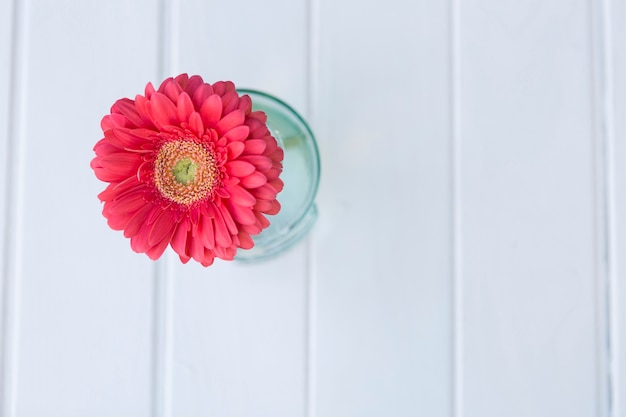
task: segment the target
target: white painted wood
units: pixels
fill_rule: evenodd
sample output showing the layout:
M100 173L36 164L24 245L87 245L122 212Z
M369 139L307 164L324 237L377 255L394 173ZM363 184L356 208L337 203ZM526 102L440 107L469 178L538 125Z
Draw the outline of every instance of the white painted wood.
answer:
M132 253L121 233L109 230L96 195L106 186L97 180L89 167L93 145L103 136L98 124L115 99L142 91L146 81L154 77L156 61L156 3L152 1L127 2L119 1L95 2L28 0L27 17L26 67L20 77L26 77L25 105L24 208L22 229L23 249L20 259L21 286L17 388L17 416L147 416L150 412L152 264L145 256Z
M16 80L9 80L13 1L0 1L0 140L0 159L12 158L16 171L0 182L0 234L10 225L11 247L0 247L2 279L16 299L0 294L2 319L9 319L0 345L11 348L0 374L0 417L62 416L371 417L389 416L476 417L609 417L609 388L614 390L612 417L624 414L626 369L626 256L626 121L626 4L614 0L492 1L385 1L283 0L251 1L154 0L128 1L19 0L24 22ZM218 262L210 268L180 264L174 255L156 264L130 250L128 240L107 228L96 196L104 187L89 168L94 143L102 136L98 124L115 99L140 93L146 82L182 72L201 74L208 82L226 79L276 95L311 117L322 155L322 180L318 202L320 217L312 238L275 260L253 265ZM599 11L612 18L608 44ZM605 314L611 306L613 328L609 335ZM9 152L8 139L24 142ZM9 110L16 110L13 128L8 125ZM455 46L451 21L459 22ZM10 85L17 85L15 100L9 98ZM608 81L612 99L604 103Z
M15 312L16 268L17 238L16 228L13 226L18 207L16 195L18 178L14 169L20 165L16 163L14 156L18 154L18 135L16 106L19 102L19 85L14 80L20 61L18 47L21 37L17 36L19 21L14 3L6 1L0 4L1 25L0 46L0 79L4 81L0 85L0 97L5 97L0 104L0 156L2 163L2 180L0 180L0 343L0 415L5 416L12 414L15 408L15 374L16 369L14 358L16 352L15 337Z
M613 100L610 104L614 105L612 123L613 134L612 153L608 156L612 157L612 191L614 195L612 211L614 216L614 239L613 262L615 278L613 289L615 293L613 297L614 331L612 335L613 349L613 380L615 396L613 406L615 416L621 416L626 410L626 263L626 120L624 116L626 108L626 28L623 23L626 19L626 3L607 0L610 19L610 31L608 35L608 44L611 61L611 74Z
M452 411L451 285L452 281L450 75L449 11L447 2L366 1L355 3L319 0L319 62L318 99L314 105L323 165L320 192L320 219L316 235L316 268L318 272L317 311L317 409L319 417L350 416L450 416Z
M11 53L13 20L12 3L8 1L0 2L0 81L0 97L4 98L0 103L0 156L3 166L3 178L0 182L0 195L3 199L0 203L0 267L4 265L4 248L6 201L7 191L6 170L9 148L8 148L9 118L9 102L11 63ZM2 287L0 284L0 304L2 301Z
M596 200L594 139L589 6L586 1L495 2L476 0L461 5L461 94L462 250L464 297L464 417L519 416L604 416L602 380L606 375L600 366L606 343L598 338L601 321L597 282L605 277L598 274L597 246L603 237L601 230L594 230L601 203Z
M275 260L253 265L241 265L219 261L207 269L194 264L180 265L177 260L173 261L174 300L173 311L173 371L172 416L304 416L306 384L305 364L307 245L301 244ZM177 71L201 75L208 83L225 79L233 80L237 86L264 90L283 99L302 111L307 101L306 91L307 75L307 5L306 1L272 0L261 2L214 2L192 1L180 3L180 14Z

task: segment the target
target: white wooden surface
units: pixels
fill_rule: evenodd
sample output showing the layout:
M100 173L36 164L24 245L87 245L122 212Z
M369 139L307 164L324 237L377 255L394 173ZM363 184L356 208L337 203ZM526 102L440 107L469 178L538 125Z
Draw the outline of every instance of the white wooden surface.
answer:
M412 1L283 0L218 2L194 0L88 1L3 0L0 4L0 143L2 170L0 215L2 283L0 289L0 417L91 416L342 417L346 416L519 417L534 416L613 417L626 415L626 282L626 217L626 40L626 5L615 0L492 1L488 0ZM101 118L117 98L137 94L146 84L180 72L199 73L208 81L231 79L239 86L265 90L289 102L307 117L316 133L322 157L322 179L318 198L319 220L311 236L281 257L254 265L218 262L208 269L167 256L155 263L132 252L122 234L108 229L96 196L103 187L89 168Z

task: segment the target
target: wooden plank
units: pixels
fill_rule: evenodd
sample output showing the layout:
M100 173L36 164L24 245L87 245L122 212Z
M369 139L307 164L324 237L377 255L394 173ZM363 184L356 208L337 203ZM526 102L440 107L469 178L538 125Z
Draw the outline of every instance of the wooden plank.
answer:
M277 259L253 265L242 265L218 261L207 269L194 264L182 265L173 260L172 275L174 290L172 323L173 329L173 369L172 416L303 416L305 406L306 366L305 362L307 249L303 243ZM172 65L181 71L202 75L205 81L233 80L237 86L264 90L285 100L301 111L306 104L307 10L305 1L272 0L261 2L181 2L179 27L178 58Z
M4 98L0 103L0 145L0 155L2 155L2 162L4 167L7 167L9 149L8 144L9 118L9 104L11 64L12 64L11 56L12 34L13 23L12 4L7 1L0 3L0 79L3 80L0 84L0 97ZM0 269L4 264L4 244L7 198L7 181L3 179L0 183L0 196L3 196L0 206ZM2 300L2 289L0 289L0 300Z
M597 283L605 278L598 273L598 248L604 232L595 229L598 210L593 106L590 39L591 33L588 1L506 2L495 6L493 2L478 0L461 3L461 153L462 227L464 347L463 411L465 417L511 416L604 416L602 379L607 376L601 368L605 342L599 338L601 322Z
M16 165L12 162L15 151L15 97L16 87L13 81L14 56L17 52L15 45L16 39L14 35L17 21L14 11L14 6L12 2L5 1L0 3L0 81L0 95L3 99L0 103L0 159L2 163L2 178L0 182L0 325L0 415L7 415L14 410L14 370L13 356L16 349L14 344L15 282L14 263L10 262L14 257L15 247L10 242L14 241L14 229L11 225L17 204L13 204L16 180L15 176L11 176L11 170Z
M623 116L626 110L626 28L623 24L626 18L626 6L625 2L607 1L609 6L606 10L609 25L604 45L608 50L608 62L607 85L611 100L608 104L610 115L608 127L611 141L608 155L611 164L609 173L612 197L609 201L609 207L612 230L611 253L613 279L612 294L613 331L611 337L613 352L613 376L614 392L613 405L614 415L623 415L626 409L626 265L626 121Z
M317 415L321 417L342 416L407 416L411 415L450 416L452 408L452 325L451 306L452 258L450 58L449 9L447 2L363 1L356 7L352 3L321 0L319 4L319 51L318 98L314 107L323 163L320 193L320 219L316 235L316 267L318 272L317 309Z
M121 233L110 231L100 213L101 206L96 196L106 186L97 180L89 167L93 145L103 136L98 122L115 100L142 91L146 80L153 78L157 60L156 25L156 1L142 1L130 3L121 1L91 2L29 0L25 18L27 66L20 76L26 77L24 139L24 221L20 225L23 243L20 260L21 277L17 402L17 415L69 416L74 415L106 416L117 415L148 416L150 412L152 263L145 256L132 253Z

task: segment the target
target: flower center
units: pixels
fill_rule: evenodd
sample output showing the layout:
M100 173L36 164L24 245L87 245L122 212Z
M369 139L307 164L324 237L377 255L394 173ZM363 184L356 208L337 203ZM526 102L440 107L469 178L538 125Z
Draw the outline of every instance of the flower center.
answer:
M212 154L201 144L185 140L178 140L165 143L159 151L155 162L154 181L156 187L163 197L180 204L188 206L209 196L219 181L219 172Z

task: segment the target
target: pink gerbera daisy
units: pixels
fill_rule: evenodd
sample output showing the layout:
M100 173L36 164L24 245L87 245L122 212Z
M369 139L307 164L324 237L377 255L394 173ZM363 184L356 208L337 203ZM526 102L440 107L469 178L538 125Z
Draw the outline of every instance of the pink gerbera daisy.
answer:
M110 183L98 197L104 203L103 213L112 229L123 230L134 251L147 254L151 259L159 258L169 244L185 264L191 257L205 266L211 265L216 257L232 261L238 248L249 249L254 245L251 237L270 225L265 214L275 214L281 209L275 195L284 187L279 175L282 170L283 151L267 129L265 113L251 110L251 99L248 95L239 96L232 82L205 83L201 77L183 74L164 81L156 92L151 83L146 86L145 95L137 95L134 101L127 98L119 99L100 123L105 136L94 147L96 156L90 164L98 179Z

